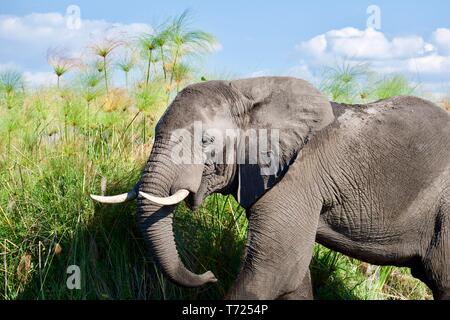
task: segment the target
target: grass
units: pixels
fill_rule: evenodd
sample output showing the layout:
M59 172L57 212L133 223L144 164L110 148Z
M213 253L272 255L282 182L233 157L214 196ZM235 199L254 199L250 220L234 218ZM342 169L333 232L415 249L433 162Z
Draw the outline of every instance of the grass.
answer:
M149 260L145 259L145 248L135 224L135 204L131 203L117 206L101 206L93 203L87 195L100 192L102 180L108 194L129 190L137 180L150 149L152 131L150 114L158 113L158 93L164 101L164 94L151 91L146 99L138 89L131 98L113 98L118 105L110 107L104 100L109 96L104 93L90 102L88 122L85 117L87 106L84 96L76 91L45 89L26 95L22 105L11 109L1 106L0 117L7 125L0 133L2 142L9 131L11 138L9 152L6 144L0 146L0 248L3 262L0 269L1 299L213 299L222 297L236 277L245 243L247 222L244 210L230 197L212 195L198 212L193 213L183 206L178 207L175 217L176 240L183 259L190 269L200 272L211 269L220 279L220 283L197 289L182 289L167 281ZM370 266L317 245L315 251L312 269L316 298L323 299L428 299L432 296L427 288L403 269ZM81 290L67 290L66 285L66 268L73 264L80 266L82 277ZM141 121L132 107L135 103L149 108L136 111L147 117ZM126 94L117 89L112 89L118 96Z
M134 204L119 206L97 206L89 199L88 194L99 190L102 178L106 179L109 193L129 189L137 180L148 150L148 145L135 155L138 146L121 142L121 124L116 124L117 128L108 131L101 129L88 140L81 136L82 131L72 130L67 137L61 136L60 140L40 144L32 150L20 147L15 148L10 158L16 160L2 162L0 237L4 241L2 250L6 263L1 276L4 289L1 293L2 298L11 299L131 299L218 298L225 290L222 286L193 290L183 290L167 282L164 278L145 257L145 248L135 225ZM223 279L224 285L229 285L239 266L239 258L245 236L245 220L237 205L230 200L212 196L198 213L193 214L183 207L178 209L175 222L176 237L186 262L194 271L210 267ZM82 290L66 290L66 267L73 264L80 266L82 275ZM215 250L216 246L225 248L227 252ZM79 152L89 148L90 152ZM62 252L55 251L56 245Z
M209 78L194 73L191 48L205 48L213 43L213 37L200 31L182 30L184 23L178 23L177 28L165 26L151 38L139 37L142 61L131 61L127 55L115 64L110 53L118 47L100 42L95 53L102 58L98 64L86 63L82 70L66 69L60 76L66 76L66 72L79 72L71 79L67 79L64 86L26 90L20 73L13 70L0 72L0 299L215 299L223 297L237 275L246 240L247 224L244 210L230 197L215 195L209 197L196 213L181 205L177 208L174 224L176 241L183 260L189 269L199 272L212 269L220 281L216 284L196 289L182 289L168 281L146 257L146 248L136 227L134 203L113 206L97 205L90 200L89 193L104 193L113 194L129 190L136 182L149 153L155 122L163 112L167 102L186 82ZM430 291L405 269L372 266L316 245L311 266L316 299L431 299ZM335 100L348 103L374 100L394 95L414 93L414 88L401 76L377 77L365 66L343 66L325 71L321 89ZM146 70L123 88L114 87L113 68L105 68L115 65L124 76L134 69ZM81 290L67 290L67 267L75 264L81 268ZM186 12L176 21L184 21ZM443 106L450 108L447 100ZM177 33L169 35L174 28Z
M351 64L346 61L335 67L329 67L325 68L319 86L322 92L328 96L331 101L348 104L364 103L384 99L395 96L418 94L418 86L413 86L406 77L396 74L385 76L381 76L371 70L367 64Z

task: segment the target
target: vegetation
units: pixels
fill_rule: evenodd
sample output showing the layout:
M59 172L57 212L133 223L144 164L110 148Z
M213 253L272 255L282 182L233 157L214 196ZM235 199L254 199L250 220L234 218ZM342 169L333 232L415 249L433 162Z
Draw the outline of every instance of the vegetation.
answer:
M57 88L60 89L60 81L62 76L72 69L76 67L78 63L76 59L70 58L65 54L65 48L50 48L47 53L47 60L57 78Z
M244 210L230 197L212 195L197 212L192 212L183 205L178 207L175 217L176 240L183 259L189 268L198 272L210 269L217 275L220 283L197 289L181 289L166 280L146 256L146 250L135 224L135 203L113 206L97 205L90 200L89 193L116 193L128 190L135 184L150 151L154 125L172 96L189 81L204 81L205 77L197 74L191 63L199 54L208 52L214 44L214 37L202 31L192 31L188 26L188 12L161 26L155 34L138 35L136 43L119 39L92 44L92 59L76 65L66 63L64 56L51 55L49 62L53 67L58 80L56 86L25 91L22 75L11 69L0 73L0 299L142 299L221 298L236 277L245 243L247 224ZM312 266L316 297L321 299L431 299L430 291L404 269L370 266L317 245ZM332 99L347 103L373 100L412 91L410 84L401 76L378 78L370 73L368 66L345 67L326 70L322 88ZM81 270L81 290L68 290L66 286L67 268L77 264ZM126 79L125 88L114 87L114 72L117 68ZM71 71L73 76L66 85L60 86L59 78ZM146 70L131 82L127 75L137 69ZM117 49L119 57L111 56Z
M125 78L125 88L128 89L129 87L129 74L136 66L137 59L136 56L135 52L131 51L125 53L123 57L118 61L117 61L116 65L120 71L121 70L124 74ZM148 78L147 80L147 85L148 83Z
M354 104L361 103L365 103L395 96L417 94L417 87L412 86L408 80L404 76L396 74L382 77L369 69L369 64L350 64L345 62L335 67L329 67L324 70L320 85L321 91L329 96L330 100L340 103Z
M5 105L8 109L12 109L16 102L18 105L21 101L19 98L23 96L24 82L22 74L18 71L13 69L8 69L0 72L0 88Z

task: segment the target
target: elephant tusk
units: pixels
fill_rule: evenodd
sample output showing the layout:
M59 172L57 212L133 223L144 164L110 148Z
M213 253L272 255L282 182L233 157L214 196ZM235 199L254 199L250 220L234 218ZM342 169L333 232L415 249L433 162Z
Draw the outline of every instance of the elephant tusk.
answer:
M145 198L146 199L154 203L155 204L167 206L165 205L174 205L182 201L189 195L189 191L185 189L180 189L174 194L168 197L159 197L148 194L140 191L139 194Z
M89 195L92 199L101 203L112 204L122 203L133 200L137 198L137 194L135 190L134 189L130 191L130 192L118 195L112 196L107 196Z

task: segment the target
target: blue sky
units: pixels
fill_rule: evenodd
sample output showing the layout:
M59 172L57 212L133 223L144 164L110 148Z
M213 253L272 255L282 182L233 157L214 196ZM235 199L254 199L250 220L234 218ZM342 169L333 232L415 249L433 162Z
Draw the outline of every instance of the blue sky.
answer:
M271 1L193 1L132 1L79 1L1 0L0 13L0 66L15 65L28 72L29 77L42 80L49 69L46 63L44 47L64 39L67 34L64 30L50 30L59 26L57 16L49 16L50 23L45 22L46 16L36 18L33 14L58 14L64 17L67 6L74 4L80 7L82 21L92 28L100 28L111 23L121 23L125 29L134 23L133 30L141 30L144 24L154 25L166 18L180 13L187 8L191 9L194 16L194 26L213 33L218 39L222 47L207 58L206 66L211 72L228 73L239 76L278 75L288 74L306 78L316 78L324 65L331 65L343 59L354 62L368 62L380 73L402 73L434 90L449 91L450 75L450 2L431 0L418 2L404 1L289 1L285 0ZM381 29L368 31L366 8L373 3L381 9ZM89 30L84 30L82 35L74 36L74 48L81 43ZM11 25L11 18L18 19L18 23Z

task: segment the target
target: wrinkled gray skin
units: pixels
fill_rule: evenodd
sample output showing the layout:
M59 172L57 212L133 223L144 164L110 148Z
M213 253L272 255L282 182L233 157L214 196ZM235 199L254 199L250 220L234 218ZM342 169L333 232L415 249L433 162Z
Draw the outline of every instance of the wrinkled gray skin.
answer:
M450 299L450 116L430 102L414 97L398 97L366 105L354 106L331 104L307 82L292 78L268 77L233 81L215 81L192 85L180 92L157 125L155 142L141 180L140 191L167 197L182 188L190 190L188 205L197 208L207 195L216 192L234 195L247 210L249 221L248 243L239 276L226 297L232 299L312 299L309 266L315 241L352 257L374 264L410 267L414 275L426 283L431 288L436 299ZM173 130L183 128L191 130L194 121L202 121L205 127L226 128L274 128L280 130L282 163L276 176L261 176L260 165L217 165L213 163L193 165L173 165L170 155L173 145L169 138ZM186 269L179 257L174 240L172 226L172 212L174 208L157 206L138 196L138 223L155 262L172 281L186 287L195 287L217 280L210 271L198 276ZM215 143L207 136L199 144Z

